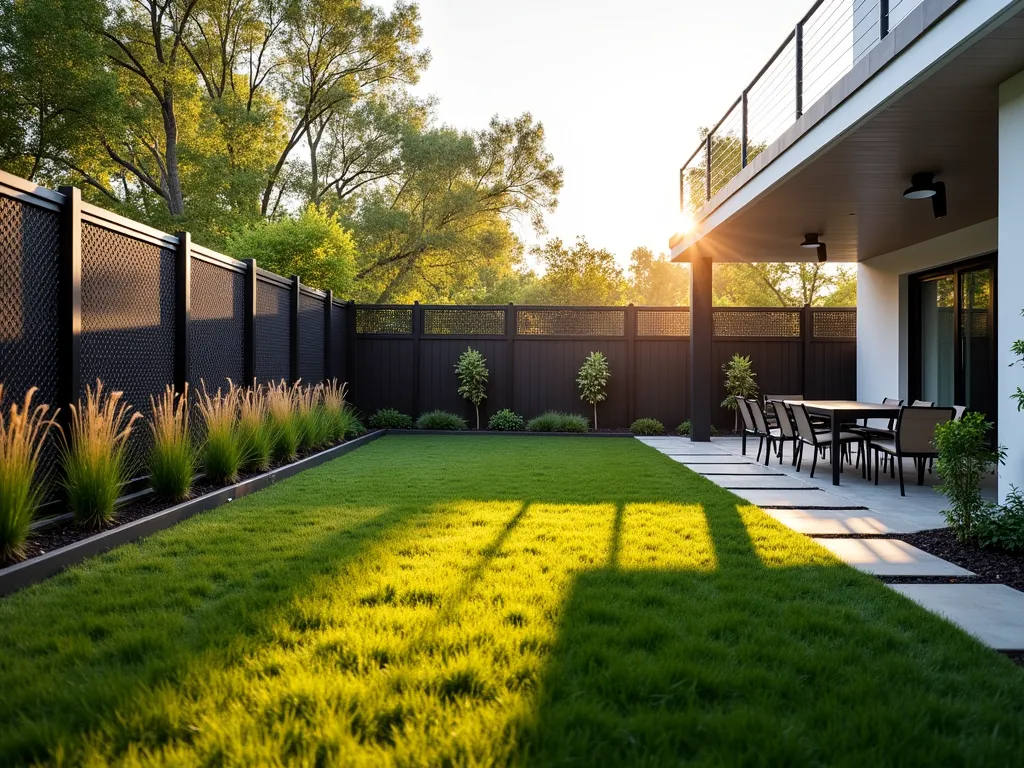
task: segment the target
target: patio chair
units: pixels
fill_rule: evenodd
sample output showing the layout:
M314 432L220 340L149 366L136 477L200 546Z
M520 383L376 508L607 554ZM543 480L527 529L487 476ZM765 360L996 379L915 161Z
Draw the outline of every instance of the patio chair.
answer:
M805 406L799 403L793 403L791 409L798 436L797 471L801 470L804 445L810 445L813 450L810 477L813 478L819 453L824 456L825 449L831 449L831 430L815 430ZM840 436L840 445L843 450L856 442L862 450L863 437L850 431L841 431ZM866 470L867 458L862 467L862 476L866 476ZM843 461L842 453L838 460Z
M804 400L803 394L764 394L762 397L762 405L770 426L779 426L775 423L776 415L772 403L778 402L779 403L786 400Z
M773 428L769 426L759 401L755 399L747 399L746 404L755 428L755 433L759 438L759 448L756 460L760 461L761 448L766 440L765 453L765 465L769 464L773 442L781 437L780 428Z
M926 459L934 459L938 454L933 444L935 427L954 419L955 409L929 406L903 406L898 417L893 440L872 441L871 446L875 453L875 484L878 485L879 459L881 453L891 457L898 468L901 496L906 496L903 472L903 458L913 458L916 464L918 477L918 486L923 484Z
M783 449L787 442L793 442L793 456L792 465L796 466L798 436L786 404L780 400L768 400L769 404L774 412L779 431L779 436L775 438L778 442L778 454L780 466L783 460Z
M742 455L746 455L747 436L750 435L761 437L757 431L745 399L741 398L736 398L737 409L740 415L742 424L741 433L742 448L741 451ZM758 461L760 454L760 448L759 446Z
M893 439L896 420L895 418L890 418L884 427L876 426L872 426L868 419L864 419L861 425L851 425L848 430L864 437L867 453L866 455L869 461L870 446L872 441L877 440ZM895 398L884 397L881 403L903 406L903 400ZM882 468L887 469L887 463Z

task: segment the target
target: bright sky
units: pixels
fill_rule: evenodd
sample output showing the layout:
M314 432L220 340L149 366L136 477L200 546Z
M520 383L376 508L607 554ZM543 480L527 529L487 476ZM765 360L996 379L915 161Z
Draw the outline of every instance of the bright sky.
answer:
M419 86L421 93L438 96L440 121L464 129L483 127L494 113L506 118L528 111L544 123L548 148L566 173L557 211L548 218L549 234L570 242L583 233L592 245L612 250L624 267L634 247L645 244L656 253L666 251L669 236L678 229L678 170L699 142L698 129L715 124L810 6L811 0L633 0L419 0L425 43L434 57Z

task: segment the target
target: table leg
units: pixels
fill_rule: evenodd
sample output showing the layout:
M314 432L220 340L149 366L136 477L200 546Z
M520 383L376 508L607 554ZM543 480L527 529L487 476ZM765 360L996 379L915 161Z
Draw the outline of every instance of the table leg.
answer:
M831 427L831 441L832 482L834 486L840 486L840 474L842 466L842 457L840 439L841 425L838 413L833 413Z

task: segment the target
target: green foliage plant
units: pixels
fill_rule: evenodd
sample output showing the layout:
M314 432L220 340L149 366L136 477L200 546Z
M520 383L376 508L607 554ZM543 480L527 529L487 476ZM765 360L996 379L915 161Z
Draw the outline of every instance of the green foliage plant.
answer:
M574 414L568 414L556 411L548 411L530 420L526 425L526 430L534 432L571 432L582 433L588 431L589 425L585 417Z
M359 436L366 433L366 428L350 407L346 407L339 416L339 420L338 427L343 439L348 440Z
M379 410L371 416L369 423L370 429L412 429L414 426L413 419L409 416L398 411L392 408L385 408Z
M450 430L454 431L463 430L467 428L466 420L455 414L441 410L436 410L422 414L417 420L415 425L417 429L426 430Z
M265 391L266 404L271 433L272 453L275 460L281 462L292 462L297 456L301 440L301 427L296 410L295 391L283 379L275 384L268 385Z
M239 401L239 412L237 428L243 456L243 467L248 470L262 473L269 469L273 452L273 432L268 413L266 392L263 387L255 384L240 392Z
M295 387L295 400L298 420L300 427L300 447L305 451L312 451L322 447L330 441L332 429L325 411L322 407L322 385L302 385L297 383Z
M585 360L578 373L577 384L580 390L582 400L591 404L593 408L593 417L594 429L598 428L597 411L597 404L605 400L607 396L607 385L610 378L610 374L607 359L601 352L592 352Z
M663 435L665 431L664 425L659 420L651 418L641 418L634 421L629 430L635 435L644 436L654 436Z
M1012 553L1024 553L1024 495L1016 486L1011 486L1010 492L1002 505L989 505L978 513L974 523L974 536L980 546Z
M468 347L465 352L461 355L455 368L456 373L459 380L458 394L473 404L476 412L476 428L480 430L480 421L479 406L487 396L486 391L489 372L486 364L486 360L480 352Z
M0 562L9 562L21 559L30 533L30 525L41 498L41 491L36 481L40 453L53 421L47 418L48 406L42 403L33 408L32 401L37 390L34 386L26 392L22 405L12 404L6 416L0 410ZM0 404L3 399L3 385L0 383Z
M335 378L321 386L321 407L325 422L324 426L326 439L328 443L335 443L345 439L345 431L346 423L345 419L347 384L343 383L339 384Z
M736 401L740 398L749 399L757 396L759 389L755 381L756 375L752 369L752 361L750 357L735 353L727 363L723 364L722 369L725 374L725 389L728 396L722 401L721 406L734 412L738 428L738 419L739 413Z
M691 424L690 420L686 420L679 424L679 425L676 429L677 434L684 436L689 436L691 431Z
M1011 347L1011 351L1017 359L1012 365L1024 364L1024 339L1014 341ZM1011 396L1016 403L1018 412L1024 410L1024 390L1019 385ZM1020 313L1024 316L1024 310Z
M187 383L183 392L179 395L170 384L159 398L150 397L151 417L149 424L153 439L149 463L150 484L156 498L163 501L178 502L188 498L193 484L197 462L195 449L190 434L189 396Z
M64 435L61 450L62 482L69 506L76 522L87 527L99 528L109 523L114 517L115 503L129 477L127 443L139 414L123 401L123 392L105 392L101 381L97 379L95 387L86 387L85 399L72 406L69 434Z
M502 409L490 417L487 426L489 430L504 431L522 431L525 427L525 423L523 417L509 409Z
M952 420L936 427L934 444L939 454L934 466L942 483L935 489L947 498L949 505L943 512L950 526L962 542L973 537L975 520L991 510L981 495L980 484L984 475L992 473L1004 457L1005 451L1001 448L994 450L988 446L988 435L993 425L985 420L983 413L967 412L960 420Z
M208 480L219 485L226 485L237 482L244 458L242 443L237 424L239 408L239 390L229 379L227 389L218 388L212 395L206 389L205 382L201 380L202 391L198 400L198 407L203 419L204 429L204 439L202 452L204 472Z

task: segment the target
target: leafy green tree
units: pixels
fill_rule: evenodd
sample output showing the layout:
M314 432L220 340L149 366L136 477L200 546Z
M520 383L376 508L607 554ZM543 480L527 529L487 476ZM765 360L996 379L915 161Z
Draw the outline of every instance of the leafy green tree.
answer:
M591 404L593 408L594 429L598 429L597 410L597 404L604 401L608 395L606 390L610 375L607 359L601 352L592 352L585 360L578 373L577 384L581 393L581 399Z
M793 263L766 263L714 264L713 294L715 306L798 307L806 305L817 306L852 306L856 304L856 274L851 266L797 262Z
M725 388L727 396L721 403L722 407L734 411L734 428L738 428L738 413L737 399L749 399L757 396L759 389L755 381L756 374L752 370L752 358L735 353L727 363L723 364L722 369L725 374Z
M560 239L554 238L533 250L534 255L545 269L542 280L546 288L548 303L563 305L612 305L624 303L628 289L627 282L613 255L608 250L591 247L584 236L579 236L572 247L566 247Z
M253 258L264 268L285 276L298 274L304 284L323 290L333 290L338 296L346 296L350 293L355 267L355 244L350 232L344 229L337 216L310 204L297 218L288 217L275 221L266 221L244 230L229 239L226 246L227 253L237 259Z
M656 258L652 251L645 247L638 247L631 253L630 276L630 293L634 304L652 306L686 306L689 302L689 272L687 266L671 262L663 253Z
M458 390L459 395L473 403L476 411L476 417L477 429L480 430L480 423L479 406L486 397L486 390L488 379L488 370L486 364L486 360L480 352L468 347L465 352L461 355L455 368L456 373L460 383Z

